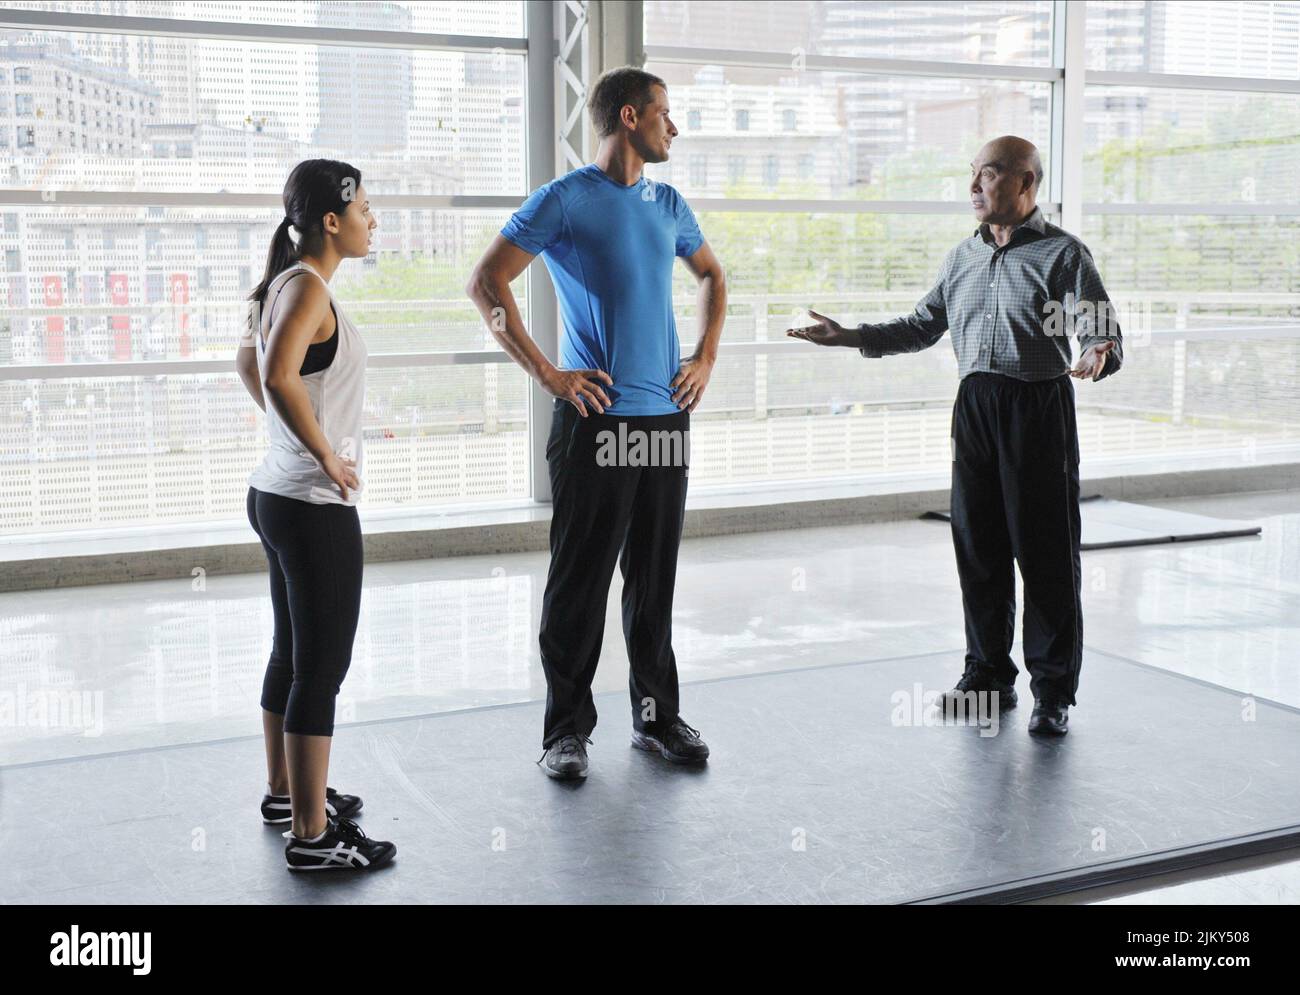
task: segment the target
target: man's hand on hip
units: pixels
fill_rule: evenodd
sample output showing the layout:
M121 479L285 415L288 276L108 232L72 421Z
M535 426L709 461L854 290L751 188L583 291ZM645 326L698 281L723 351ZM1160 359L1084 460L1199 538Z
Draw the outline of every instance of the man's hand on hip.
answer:
M553 396L567 400L576 407L582 417L587 417L587 406L602 414L611 403L607 395L601 387L599 381L603 381L606 385L613 386L612 378L603 371L591 369L577 370L567 370L553 369L542 379L542 386Z
M699 356L694 356L682 362L678 373L670 384L673 391L672 399L679 409L684 408L688 413L694 411L702 399L704 390L708 384L714 364L713 360Z

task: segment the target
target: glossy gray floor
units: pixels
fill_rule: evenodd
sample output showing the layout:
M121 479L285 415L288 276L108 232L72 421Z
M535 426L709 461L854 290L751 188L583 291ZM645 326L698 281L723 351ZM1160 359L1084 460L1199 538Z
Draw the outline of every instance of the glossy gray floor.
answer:
M0 595L0 694L63 703L59 721L16 721L0 729L0 751L7 765L256 735L257 693L270 636L264 575ZM946 651L949 677L960 669L961 616L947 528L938 522L911 522L712 538L685 544L679 578L674 640L685 682ZM1283 702L1300 705L1300 674L1292 651L1300 634L1300 495L1276 493L1159 502L1183 510L1261 523L1261 538L1085 554L1085 639L1089 647ZM336 771L354 771L370 800L369 826L378 832L386 813L365 772L368 757L378 770L383 761L349 739L381 728L360 723L537 699L545 694L536 656L536 617L547 558L534 554L373 566L368 569L363 620L343 699ZM1205 872L1087 896L1112 901L1296 901L1300 896L1298 862L1272 858L1217 877ZM256 741L233 744L219 779L227 788L194 797L230 798L229 808L175 812L189 830L229 824L264 844L248 814L262 788ZM70 897L113 878L112 866L89 868L67 847L69 859L48 889L47 899L115 901L110 888L94 899ZM11 770L0 775L0 818L4 831L70 841L70 830L35 825L30 809L11 804ZM74 821L101 826L102 794L128 787L105 761L88 793L70 795ZM615 579L598 689L625 687L626 663L619 636ZM607 717L597 737L596 764L630 762L619 727ZM435 763L450 766L488 751L480 735L434 746ZM1102 696L1085 670L1075 731L1093 718ZM515 757L529 775L536 744L525 737ZM1151 728L1181 723L1178 715L1153 707ZM693 710L694 690L686 690L685 715L703 725ZM156 877L160 887L180 887L186 877ZM409 868L412 842L396 832ZM146 753L111 764L151 764ZM474 712L487 735L490 712ZM83 709L67 711L74 692ZM431 835L455 838L447 825ZM537 774L538 789L556 788ZM721 756L707 777L718 778Z
M282 868L280 833L253 825L254 800L230 773L257 763L255 743L236 741L26 766L4 772L5 807L30 814L27 831L0 827L0 849L25 855L0 869L6 897L19 902L545 902L549 903L900 902L1016 886L1060 887L1060 876L1098 871L1119 861L1289 827L1300 835L1300 799L1296 790L1300 711L1264 703L1244 722L1239 695L1094 651L1086 661L1095 679L1094 703L1064 740L1028 736L1020 709L989 717L988 723L942 723L922 710L924 691L944 687L951 663L948 653L705 682L691 687L692 715L709 733L716 760L703 768L677 767L627 746L628 700L616 691L600 697L601 733L594 771L585 783L553 784L524 760L534 745L542 707L530 704L375 723L340 735L334 780L351 788L364 783L371 810L360 818L371 835L399 842L397 864L367 875L290 875ZM1180 716L1178 724L1152 722L1151 701Z

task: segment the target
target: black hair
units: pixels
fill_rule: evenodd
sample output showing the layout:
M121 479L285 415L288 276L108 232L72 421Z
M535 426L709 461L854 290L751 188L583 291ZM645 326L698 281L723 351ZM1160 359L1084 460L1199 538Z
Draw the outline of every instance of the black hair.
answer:
M291 172L284 187L282 198L286 216L274 232L268 253L263 279L249 295L248 300L264 303L269 285L274 278L299 258L303 240L322 230L324 214L331 213L342 214L357 195L361 184L361 172L348 163L329 159L310 159L298 163ZM296 246L288 232L290 224L299 232L299 242Z

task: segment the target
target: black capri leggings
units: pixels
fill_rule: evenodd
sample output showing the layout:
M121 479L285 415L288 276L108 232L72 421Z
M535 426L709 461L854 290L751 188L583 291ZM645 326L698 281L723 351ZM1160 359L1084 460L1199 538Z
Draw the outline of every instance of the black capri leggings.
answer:
M284 717L285 733L331 736L334 728L335 701L349 666L359 615L362 585L363 549L358 512L354 506L311 503L249 488L246 502L249 521L262 543L268 560L274 620L273 645L263 684L261 707Z

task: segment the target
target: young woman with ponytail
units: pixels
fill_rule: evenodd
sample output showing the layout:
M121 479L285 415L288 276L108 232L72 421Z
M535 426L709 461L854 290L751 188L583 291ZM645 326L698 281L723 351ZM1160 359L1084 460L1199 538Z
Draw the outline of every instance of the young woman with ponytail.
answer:
M388 863L396 852L393 843L369 839L350 818L362 809L361 799L326 787L336 698L349 665L360 608L363 560L361 531L356 506L364 475L362 424L367 350L361 336L334 299L328 282L343 259L365 257L376 224L358 170L344 162L316 158L296 165L282 193L286 216L273 235L263 279L250 295L248 334L237 354L236 367L253 400L265 411L269 449L249 480L246 511L267 555L274 620L273 644L261 695L268 777L261 813L266 824L291 824L285 853L290 870L372 868Z

